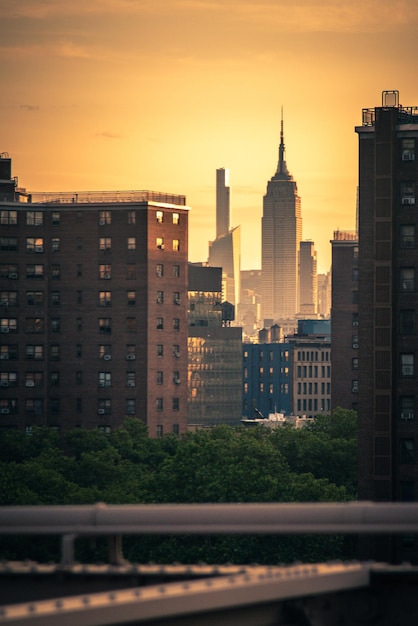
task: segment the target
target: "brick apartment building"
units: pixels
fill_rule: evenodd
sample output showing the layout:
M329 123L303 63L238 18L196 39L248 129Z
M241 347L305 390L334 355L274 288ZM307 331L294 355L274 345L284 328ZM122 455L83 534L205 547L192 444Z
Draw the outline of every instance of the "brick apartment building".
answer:
M416 316L418 308L417 275L418 263L416 234L418 221L417 214L418 161L416 157L418 136L418 107L404 107L399 104L399 94L395 91L385 91L382 98L382 106L363 110L362 125L355 128L359 139L359 407L359 495L361 499L384 501L418 501L418 475L417 452L418 430L416 415L417 405L417 363L418 353ZM395 553L387 554L393 545L389 542L376 544L379 558L395 558L418 561L418 546L415 537L405 536L396 545Z
M339 408L358 410L358 369L359 365L358 352L359 343L358 334L358 237L356 231L334 231L334 237L331 242L332 248L332 305L331 309L332 339L332 368L331 395L332 409Z
M144 421L151 436L187 431L187 305L188 211L184 197L154 192L112 192L28 194L19 189L11 174L11 159L4 153L0 159L0 213L1 229L0 252L1 327L0 340L0 428L15 427L29 431L35 425L48 425L62 430L77 426L107 430L120 424L126 416L134 416Z

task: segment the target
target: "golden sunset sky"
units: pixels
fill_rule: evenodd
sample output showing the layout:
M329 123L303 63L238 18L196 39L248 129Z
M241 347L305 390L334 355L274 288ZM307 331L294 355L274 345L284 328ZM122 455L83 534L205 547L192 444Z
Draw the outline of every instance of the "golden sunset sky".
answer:
M131 190L145 189L184 194L190 207L189 260L206 261L209 241L215 237L215 169L221 167L230 169L231 203L231 226L242 225L242 269L260 268L262 202L267 183L276 170L280 130L280 110L283 105L287 166L297 182L302 202L303 238L316 241L319 271L326 272L330 265L330 240L335 229L354 229L357 176L357 138L353 127L361 124L361 108L381 105L381 91L398 89L403 106L418 106L418 0L291 0L58 0L2 0L0 28L0 151L7 151L13 160L13 175L19 176L19 184L31 191Z

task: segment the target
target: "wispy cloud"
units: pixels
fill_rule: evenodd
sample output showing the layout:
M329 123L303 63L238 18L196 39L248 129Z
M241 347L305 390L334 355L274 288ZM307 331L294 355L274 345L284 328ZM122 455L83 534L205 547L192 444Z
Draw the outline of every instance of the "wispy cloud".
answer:
M40 107L36 105L25 104L21 104L19 107L20 109L25 111L30 112L38 111Z
M94 134L94 137L100 138L113 140L122 138L122 135L108 131L102 131Z

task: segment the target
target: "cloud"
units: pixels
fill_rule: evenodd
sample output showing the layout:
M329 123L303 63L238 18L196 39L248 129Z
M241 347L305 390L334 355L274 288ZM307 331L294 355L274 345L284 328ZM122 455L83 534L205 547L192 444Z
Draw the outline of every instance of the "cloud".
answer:
M122 138L122 135L108 131L102 131L94 134L94 137L102 138L107 139L118 139Z
M22 104L21 104L19 108L22 110L29 112L31 112L38 111L40 107L36 105Z

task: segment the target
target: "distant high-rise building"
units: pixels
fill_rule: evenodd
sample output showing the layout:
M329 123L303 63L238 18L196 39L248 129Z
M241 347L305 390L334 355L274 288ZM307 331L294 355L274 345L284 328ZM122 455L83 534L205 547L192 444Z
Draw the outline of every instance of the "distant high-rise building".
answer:
M301 315L313 316L317 314L317 303L318 299L317 282L317 253L314 247L314 242L310 241L301 241L300 244L299 270L300 292L300 302L299 311Z
M418 264L417 230L418 226L417 208L418 172L417 168L418 138L418 107L404 107L399 104L398 91L383 91L381 106L363 110L362 125L355 128L359 141L359 404L359 499L380 501L418 501L418 475L417 452L418 429L417 412L417 374L418 352L417 327L418 293L417 286ZM418 543L415 536L405 535L395 542L385 539L375 543L375 558L418 561Z
M229 326L229 320L222 319L227 307L222 306L221 298L222 278L222 270L218 267L207 267L196 264L189 264L189 291L188 296L189 306L188 351L188 386L189 426L211 426L219 423L234 425L238 425L241 418L242 349L242 328Z
M222 168L216 169L216 238L220 237L228 232L230 227L230 198L229 175L229 170Z
M326 318L330 316L331 300L331 273L327 272L326 274L318 274L317 278L318 282L318 314L322 317Z
M126 416L134 416L144 421L152 437L187 431L187 301L188 209L182 196L147 191L27 194L20 193L11 177L11 160L0 156L0 221L2 233L0 251L1 344L0 349L0 428L20 428L30 432L33 426L50 426L62 431L78 426L108 430L121 424Z
M278 164L276 172L267 184L267 191L263 201L262 234L262 315L263 319L276 321L280 319L294 318L299 310L299 246L302 236L301 200L298 195L296 183L288 171L285 159L285 149L282 116Z

